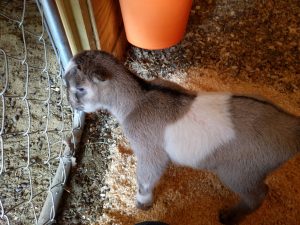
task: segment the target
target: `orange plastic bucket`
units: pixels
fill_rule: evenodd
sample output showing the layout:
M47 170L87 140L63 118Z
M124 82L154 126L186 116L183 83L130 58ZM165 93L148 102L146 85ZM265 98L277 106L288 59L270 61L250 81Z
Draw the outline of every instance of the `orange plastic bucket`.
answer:
M192 4L192 0L120 0L121 10L125 28L125 31L128 41L135 46L147 49L161 49L170 47L178 43L184 35Z

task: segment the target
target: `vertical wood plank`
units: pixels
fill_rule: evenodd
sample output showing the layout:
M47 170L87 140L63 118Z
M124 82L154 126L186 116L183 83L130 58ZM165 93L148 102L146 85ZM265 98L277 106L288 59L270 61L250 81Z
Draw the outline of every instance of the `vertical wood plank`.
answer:
M73 55L83 50L96 49L96 44L92 27L92 24L90 16L89 11L87 0L56 0L56 2L66 33L71 49Z
M93 16L94 15L90 15L90 12L87 1L85 0L79 0L80 7L83 21L83 23L85 27L87 38L88 39L87 41L89 44L90 49L97 49L96 45L96 41L95 39L93 30L92 25L91 16Z
M74 17L71 6L70 7L70 2L65 0L56 0L56 2L60 16L62 20L63 25L66 32L67 38L69 42L71 50L73 55L81 51L82 47L80 39L77 34L78 34L78 31L75 23L74 22Z
M91 0L97 28L99 36L101 48L103 50L111 53L115 55L116 57L121 58L123 57L127 43L123 24L119 2L118 0L100 0L102 1L95 0Z

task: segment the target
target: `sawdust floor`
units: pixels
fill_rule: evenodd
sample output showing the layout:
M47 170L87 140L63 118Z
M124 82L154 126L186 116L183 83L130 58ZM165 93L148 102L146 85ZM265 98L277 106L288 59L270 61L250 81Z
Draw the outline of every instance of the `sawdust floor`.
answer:
M177 46L161 51L151 51L143 50L133 47L129 48L126 64L129 68L144 78L151 78L157 76L177 82L189 89L213 91L228 91L253 94L265 96L292 113L300 115L300 67L299 63L300 39L300 5L298 0L259 1L217 0L195 0L193 7L186 35L183 41ZM199 225L218 224L218 213L220 209L231 206L237 202L238 198L219 182L218 178L209 172L193 170L172 165L167 170L157 187L155 193L155 201L152 209L148 211L141 211L135 208L135 197L136 191L135 170L136 162L122 134L121 129L114 119L108 117L107 121L112 121L108 132L113 144L105 144L107 156L103 157L95 152L103 151L103 146L99 145L97 151L97 139L106 132L96 135L94 132L104 130L103 125L98 121L106 114L98 113L88 117L87 137L90 135L85 146L96 146L90 158L84 157L80 160L86 163L82 166L79 162L77 171L81 170L81 175L75 175L77 187L71 186L70 195L80 201L85 194L90 203L81 202L80 210L74 205L70 205L77 217L67 224L112 224L129 225L146 220L160 220L173 225ZM261 207L254 213L247 217L241 224L280 224L293 225L300 224L300 154L269 176L266 181L270 190ZM84 189L85 185L79 179L82 175L84 166L88 171L91 160L94 166L90 173L84 173L89 180L94 178L97 162L103 166L103 160L107 169L96 183L96 188Z

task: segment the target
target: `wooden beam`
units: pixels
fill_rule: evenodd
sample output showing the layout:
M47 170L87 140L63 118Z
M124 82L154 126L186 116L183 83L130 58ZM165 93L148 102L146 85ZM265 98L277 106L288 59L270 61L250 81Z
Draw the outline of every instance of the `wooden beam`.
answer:
M125 34L121 12L118 0L100 0L102 1L95 0L91 0L93 10L95 18L96 26L98 31L101 48L103 50L111 53L117 57L122 58L124 54L126 48L127 42Z
M78 32L77 27L74 22L74 17L71 6L70 1L66 0L56 0L56 2L59 12L64 28L66 32L67 38L69 42L71 50L73 55L77 53L82 50L81 40L80 39L78 35Z
M85 27L87 41L89 44L90 49L97 49L95 34L93 30L94 16L92 11L90 10L88 1L86 0L79 0L80 7L82 16L83 23Z
M96 49L100 49L111 53L118 58L123 58L127 44L125 32L122 19L121 12L118 0L56 0L59 11L67 36L71 49L73 55L83 50Z
M56 0L56 2L64 27L66 31L67 37L70 44L72 53L73 55L83 50L96 49L96 44L92 27L92 24L88 5L87 0Z

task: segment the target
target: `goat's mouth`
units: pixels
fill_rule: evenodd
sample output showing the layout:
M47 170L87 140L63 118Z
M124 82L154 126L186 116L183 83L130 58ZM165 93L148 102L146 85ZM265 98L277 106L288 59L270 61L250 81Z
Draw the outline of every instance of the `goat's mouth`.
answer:
M74 110L83 111L84 111L84 107L81 105L71 105Z

